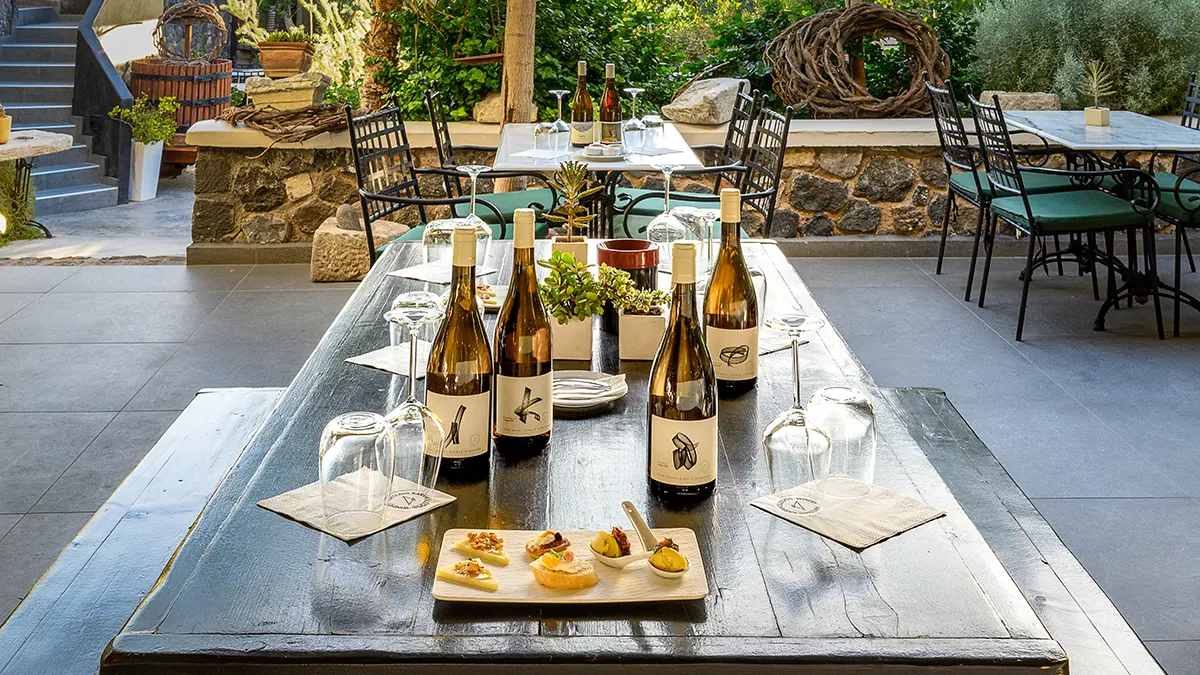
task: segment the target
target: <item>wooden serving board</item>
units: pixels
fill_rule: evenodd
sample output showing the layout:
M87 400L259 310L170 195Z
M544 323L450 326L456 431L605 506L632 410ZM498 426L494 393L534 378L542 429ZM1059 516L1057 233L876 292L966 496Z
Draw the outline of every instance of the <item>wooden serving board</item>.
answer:
M634 562L622 569L611 568L596 560L596 555L587 543L597 534L595 530L560 531L571 541L571 550L596 569L599 582L590 588L576 590L550 589L536 583L529 565L532 561L524 549L526 542L539 535L543 531L491 530L504 539L505 549L511 560L508 566L485 563L499 583L498 591L488 591L435 578L431 593L435 599L454 602L580 604L678 601L702 599L709 594L704 566L695 533L689 528L665 528L653 530L658 538L672 538L691 565L689 571L679 579L666 579L655 574L646 560ZM445 532L437 563L438 568L458 562L468 557L456 550L454 544L465 537L468 532L481 530L453 529ZM642 547L630 530L632 553L641 553Z

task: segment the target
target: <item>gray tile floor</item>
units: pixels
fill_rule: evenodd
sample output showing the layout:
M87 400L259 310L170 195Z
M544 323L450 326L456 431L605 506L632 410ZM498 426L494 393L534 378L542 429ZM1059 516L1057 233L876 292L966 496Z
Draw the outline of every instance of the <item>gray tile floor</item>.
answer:
M1200 380L1200 313L1185 313L1183 338L1155 340L1148 306L1113 314L1105 334L1090 331L1095 305L1085 278L1040 276L1035 280L1025 343L1013 342L1020 260L996 260L987 309L961 302L966 261L950 260L940 278L927 259L795 259L796 267L860 359L881 385L942 387L1173 675L1196 674L1200 660L1200 621L1193 610L1200 598L1200 462L1192 405ZM289 382L352 290L352 285L311 285L305 266L215 267L0 267L0 618L10 612L63 547L202 386L280 386ZM1186 275L1185 286L1200 291L1200 276Z
M966 260L948 260L940 277L929 259L793 259L794 265L860 360L880 386L927 386L943 390L1172 675L1200 674L1200 543L1200 429L1193 407L1200 389L1200 313L1184 307L1182 337L1159 342L1154 333L1151 305L1111 313L1106 333L1090 329L1099 303L1092 301L1090 279L1039 275L1032 282L1024 343L1013 341L1021 285L1015 276L1024 260L1004 259L995 262L984 309L963 302ZM1184 274L1184 287L1194 294L1200 290L1200 275ZM1169 332L1170 308L1164 307Z
M0 619L7 616L65 545L152 446L199 389L212 386L279 386L288 384L353 290L354 284L311 284L307 265L202 267L105 265L84 267L0 267Z

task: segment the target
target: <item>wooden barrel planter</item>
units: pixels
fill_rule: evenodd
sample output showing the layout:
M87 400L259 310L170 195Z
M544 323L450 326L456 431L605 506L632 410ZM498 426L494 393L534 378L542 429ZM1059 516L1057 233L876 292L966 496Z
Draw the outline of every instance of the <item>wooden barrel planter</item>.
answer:
M182 132L198 121L214 119L230 106L232 74L232 62L227 59L217 59L210 62L177 62L148 59L130 61L129 89L135 97L145 94L153 104L163 97L175 97L180 104L176 119Z

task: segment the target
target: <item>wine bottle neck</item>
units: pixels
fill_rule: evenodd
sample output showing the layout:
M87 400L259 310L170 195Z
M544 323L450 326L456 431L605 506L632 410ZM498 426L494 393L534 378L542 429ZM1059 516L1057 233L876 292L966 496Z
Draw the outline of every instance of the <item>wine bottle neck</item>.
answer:
M722 221L721 228L721 247L727 247L740 248L740 222L730 222Z
M454 307L462 307L470 310L474 310L475 298L475 266L453 266L452 271L451 288L447 310L452 311Z
M683 321L697 321L699 316L696 299L695 283L676 283L673 289L671 307L671 323L677 323Z
M512 277L510 284L512 288L524 290L530 286L536 287L536 276L534 248L514 248L513 259Z

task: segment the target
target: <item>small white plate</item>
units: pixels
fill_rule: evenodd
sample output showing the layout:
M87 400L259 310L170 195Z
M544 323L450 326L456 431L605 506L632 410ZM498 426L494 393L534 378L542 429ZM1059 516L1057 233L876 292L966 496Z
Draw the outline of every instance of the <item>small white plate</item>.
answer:
M594 161L601 162L614 162L621 161L633 154L627 150L623 150L622 154L614 155L588 155L581 150L575 153L574 157L576 160L588 162Z

